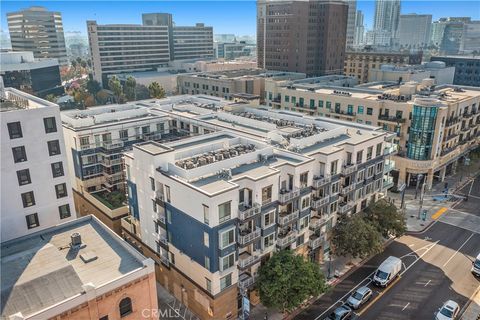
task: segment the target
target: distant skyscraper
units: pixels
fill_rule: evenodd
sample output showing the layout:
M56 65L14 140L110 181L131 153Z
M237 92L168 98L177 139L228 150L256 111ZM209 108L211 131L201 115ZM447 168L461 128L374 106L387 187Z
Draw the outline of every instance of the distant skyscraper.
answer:
M265 69L298 72L305 73L310 76L318 76L330 74L342 74L345 55L348 10L348 6L344 3L338 2L328 2L316 0L302 1L278 1L258 0L257 5L257 52L258 66Z
M446 24L446 18L442 18L442 19L433 22L431 28L431 36L430 43L435 46L440 47L443 37Z
M480 21L472 21L464 25L462 40L460 48L460 51L467 53L475 51L480 51Z
M392 37L395 37L395 34L398 28L400 12L401 5L399 0L376 0L375 5L374 30L383 30L387 31L391 33Z
M430 36L432 20L432 15L422 14L408 14L404 15L400 15L399 25L396 36L396 40L397 44L405 47L420 48L429 44L430 40Z
M445 28L443 34L442 40L440 46L440 52L449 55L453 55L459 53L462 43L462 38L464 34L464 28L465 24L471 22L471 19L468 17L449 17L445 22Z
M15 12L8 13L7 17L12 48L13 51L32 51L35 58L54 58L58 59L60 64L64 64L68 63L67 56L62 19L60 12L51 12L42 7L30 7L30 8Z
M364 44L364 35L365 31L364 26L364 16L363 11L359 10L356 12L355 27L355 33L354 46L360 46Z
M343 0L347 3L348 7L347 29L346 38L346 43L347 47L349 47L353 46L355 40L356 14L356 0Z

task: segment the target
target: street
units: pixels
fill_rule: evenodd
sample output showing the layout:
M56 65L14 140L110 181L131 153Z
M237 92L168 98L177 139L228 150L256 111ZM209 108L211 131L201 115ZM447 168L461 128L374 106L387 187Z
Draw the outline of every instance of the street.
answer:
M480 251L480 179L476 179L473 186L471 195L468 201L464 201L449 209L444 213L424 232L407 234L395 240L381 253L373 257L325 294L311 306L298 315L295 319L324 319L334 309L342 304L356 288L366 285L373 289L374 294L371 300L355 312L354 318L365 319L432 319L434 314L445 301L451 299L456 301L462 309L480 286L480 279L475 278L470 271L473 259ZM378 288L371 284L371 276L379 264L390 255L402 258L403 265L400 277L393 282L385 289ZM470 188L469 183L459 192L467 194Z

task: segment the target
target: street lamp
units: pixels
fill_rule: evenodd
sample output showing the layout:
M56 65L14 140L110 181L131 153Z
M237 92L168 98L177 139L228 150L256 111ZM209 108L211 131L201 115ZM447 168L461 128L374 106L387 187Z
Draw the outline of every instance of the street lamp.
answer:
M418 190L420 182L423 178L423 174L417 174L416 190L415 191L415 199L417 199Z

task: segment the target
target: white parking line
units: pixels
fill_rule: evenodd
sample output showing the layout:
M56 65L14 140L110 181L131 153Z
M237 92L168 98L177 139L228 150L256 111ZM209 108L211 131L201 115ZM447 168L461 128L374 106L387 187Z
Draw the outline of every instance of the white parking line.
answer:
M474 235L474 233L472 233L465 242L461 245L459 249L456 250L454 254L452 254L452 256L447 260L443 266L444 267L448 264L459 251Z
M430 280L423 286L425 287L432 281Z
M410 302L409 302L403 307L402 311L403 311L409 306Z

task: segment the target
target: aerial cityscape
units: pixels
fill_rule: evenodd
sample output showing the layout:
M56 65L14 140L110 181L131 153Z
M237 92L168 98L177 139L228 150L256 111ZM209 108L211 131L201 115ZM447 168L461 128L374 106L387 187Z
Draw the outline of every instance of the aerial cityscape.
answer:
M1 145L0 226L0 320L124 320L135 319L343 320L350 319L389 320L480 320L480 1L361 0L127 1L14 1L1 1L0 94Z

